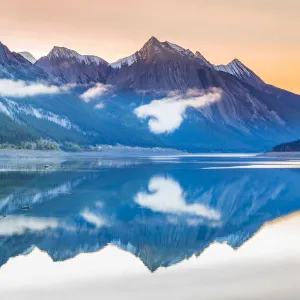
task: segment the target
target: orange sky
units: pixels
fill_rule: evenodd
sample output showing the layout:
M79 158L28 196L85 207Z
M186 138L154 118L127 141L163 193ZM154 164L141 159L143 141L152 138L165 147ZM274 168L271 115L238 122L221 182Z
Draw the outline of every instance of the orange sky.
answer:
M300 0L253 0L249 1L237 0L146 0L87 0L83 1L75 0L53 0L49 1L31 0L1 0L0 21L0 40L12 50L18 51L26 50L38 57L47 54L54 45L68 47L84 54L92 54L100 56L110 62L131 54L138 49L153 35L159 39L171 41L194 51L199 50L207 59L216 64L228 62L234 58L238 58L253 70L267 82L300 94Z

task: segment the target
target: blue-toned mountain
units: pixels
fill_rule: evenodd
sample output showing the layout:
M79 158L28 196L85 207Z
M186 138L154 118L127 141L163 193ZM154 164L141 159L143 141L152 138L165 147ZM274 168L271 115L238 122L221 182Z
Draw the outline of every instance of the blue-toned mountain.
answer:
M35 64L37 66L41 68L47 72L51 79L58 84L87 84L92 83L105 82L109 71L109 67L106 61L96 56L90 55L81 55L75 51L68 49L64 47L59 47L55 46L49 53L48 55L39 59Z
M20 135L17 128L22 128L22 139L26 140L29 134L35 138L48 138L59 143L65 140L85 145L103 143L151 147L155 146L182 149L190 151L268 151L276 144L297 139L300 126L300 96L277 88L267 84L246 66L236 59L227 65L215 66L207 60L198 52L194 53L173 43L159 41L153 36L142 48L130 56L110 64L98 57L82 55L73 50L61 47L54 47L48 55L40 59L33 65L21 56L10 51L2 44L0 79L23 80L27 92L23 96L19 89L17 96L10 90L8 94L6 90L0 91L0 131L1 141L12 141L16 135ZM33 84L46 85L47 94L42 93L30 94L38 88L34 85L28 89L27 85ZM6 127L13 128L7 134ZM13 123L17 126L7 125Z
M28 80L32 81L43 80L48 80L49 78L45 71L38 67L34 65L26 59L21 55L17 53L10 51L7 46L6 46L0 42L0 79L6 78L4 79L21 80Z

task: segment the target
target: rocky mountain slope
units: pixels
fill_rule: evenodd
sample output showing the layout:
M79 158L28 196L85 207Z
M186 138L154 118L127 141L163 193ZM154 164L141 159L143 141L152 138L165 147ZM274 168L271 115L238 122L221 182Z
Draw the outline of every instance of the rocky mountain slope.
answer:
M161 42L152 36L140 49L130 56L110 64L98 57L89 55L80 55L76 51L61 47L54 47L47 56L43 57L33 64L19 54L12 52L2 43L0 49L0 121L4 124L0 128L1 141L13 140L16 135L26 140L28 136L49 138L58 142L65 140L86 144L105 143L135 146L154 146L183 149L190 151L262 151L269 150L276 144L297 139L300 125L300 96L277 88L267 84L246 66L236 59L227 65L214 66L198 52L193 52L170 42ZM12 127L15 133L8 138L5 128ZM17 87L18 95L14 95L14 83L18 80L23 80ZM8 85L3 79L11 80L12 90L6 91ZM22 134L17 134L22 127ZM12 123L17 126L7 125Z
M26 51L22 52L17 53L23 56L23 57L33 64L38 60L30 53Z
M88 55L79 55L76 51L72 50L62 47L54 47L47 56L41 58L34 64L41 68L58 84L66 84L70 83L75 84L85 84L92 83L105 82L108 71L109 70L108 63L102 59L96 56Z
M40 80L45 80L49 79L48 75L42 69L35 65L31 63L21 55L17 53L10 51L5 45L0 42L0 79L3 78L15 80L29 80L33 81Z
M285 143L280 144L272 148L274 149L271 149L275 152L300 152L300 140L296 140L291 142Z

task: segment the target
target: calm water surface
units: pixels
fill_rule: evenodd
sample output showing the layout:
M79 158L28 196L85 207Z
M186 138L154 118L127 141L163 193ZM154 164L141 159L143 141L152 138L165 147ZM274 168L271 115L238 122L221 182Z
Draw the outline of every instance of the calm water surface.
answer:
M51 159L37 162L33 160L0 161L0 266L6 263L10 257L28 253L36 246L45 251L56 261L69 259L82 252L94 252L112 243L138 256L152 272L162 266L171 266L195 254L199 254L214 241L226 242L236 249L254 235L264 223L296 211L300 209L300 163L294 158L276 159L271 157L233 156L223 157L213 156L167 157L150 158L105 159L87 158L60 160Z

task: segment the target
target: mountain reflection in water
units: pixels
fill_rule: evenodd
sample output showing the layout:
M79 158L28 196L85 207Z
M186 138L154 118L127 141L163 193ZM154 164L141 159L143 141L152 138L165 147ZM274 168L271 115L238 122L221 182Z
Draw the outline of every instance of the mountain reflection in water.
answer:
M214 241L225 242L235 248L239 247L254 234L266 222L300 209L298 190L300 179L299 169L267 168L231 168L227 169L209 168L215 167L257 164L269 164L270 158L192 157L179 158L111 160L84 159L60 162L49 162L50 168L45 170L44 164L31 164L27 162L17 168L15 164L8 164L0 173L0 265L5 264L10 257L28 253L36 246L47 253L56 261L69 259L82 252L94 252L109 244L113 244L138 256L151 271L177 263L195 254L199 254Z

